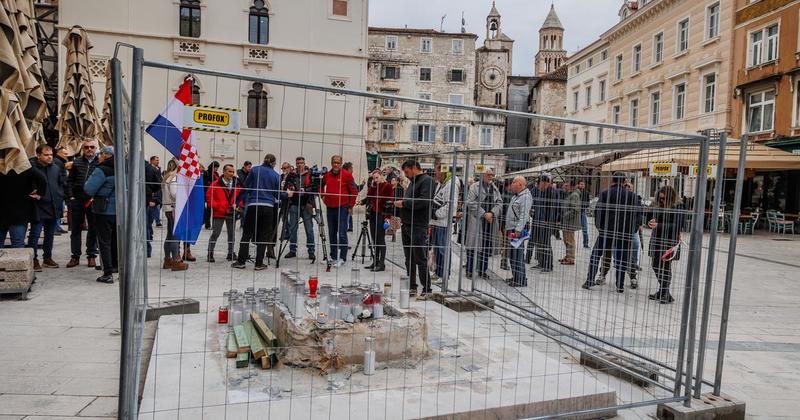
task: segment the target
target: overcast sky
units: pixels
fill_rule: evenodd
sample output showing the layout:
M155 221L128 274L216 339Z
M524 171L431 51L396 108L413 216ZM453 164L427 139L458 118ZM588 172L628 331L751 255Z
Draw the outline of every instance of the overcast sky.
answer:
M443 29L448 32L459 32L461 25L461 15L463 11L467 31L478 35L477 47L482 45L485 32L485 20L491 8L491 0L370 0L369 26L396 27L408 27L439 30L441 17L446 14ZM551 0L496 0L496 6L501 16L501 30L515 41L513 55L513 75L531 75L533 58L538 48L538 32L549 11ZM565 49L571 54L597 39L599 35L619 21L617 14L623 0L554 0L556 11L565 29Z

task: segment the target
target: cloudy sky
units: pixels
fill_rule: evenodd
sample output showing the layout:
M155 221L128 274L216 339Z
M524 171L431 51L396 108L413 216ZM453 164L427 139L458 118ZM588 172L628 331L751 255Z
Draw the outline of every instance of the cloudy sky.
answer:
M449 32L460 32L461 15L464 11L467 32L476 33L479 37L477 46L482 45L485 32L485 19L491 8L491 0L370 0L369 25L374 26L397 27L409 27L439 30L441 17L446 14L443 29ZM496 0L496 5L502 17L501 28L505 34L515 40L513 71L514 75L531 75L533 58L538 48L538 31L545 19L551 4L551 0ZM596 40L599 35L618 22L617 13L623 0L552 0L562 23L565 27L565 48L570 54Z

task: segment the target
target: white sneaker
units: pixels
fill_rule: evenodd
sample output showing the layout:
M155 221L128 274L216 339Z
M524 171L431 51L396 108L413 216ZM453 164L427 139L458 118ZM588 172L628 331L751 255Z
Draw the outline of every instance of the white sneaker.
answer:
M335 260L334 267L338 268L343 266L345 263L345 261L341 259Z
M598 285L603 285L607 282L606 281L605 277L598 276L595 282Z

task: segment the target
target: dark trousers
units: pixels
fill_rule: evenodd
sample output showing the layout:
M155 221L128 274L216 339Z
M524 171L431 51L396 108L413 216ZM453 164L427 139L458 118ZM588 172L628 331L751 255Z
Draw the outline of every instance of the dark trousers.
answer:
M164 250L165 258L176 260L180 260L180 241L176 240L173 232L175 223L173 210L165 212L167 220L167 230L164 245Z
M581 228L582 232L583 244L584 247L588 247L589 245L588 222L588 218L587 215L586 210L582 210L581 213Z
M651 263L657 279L659 283L659 291L662 295L664 294L669 293L672 275L671 266L671 261L661 261L660 253L655 253L652 257Z
M235 237L234 236L234 221L233 216L229 218L216 218L212 219L212 234L209 240L208 249L208 254L213 255L216 243L221 233L223 225L225 225L227 237L227 251L228 255L232 255L234 250Z
M488 268L488 261L492 251L493 245L492 230L492 226L484 220L481 220L481 228L480 241L477 250L468 250L467 255L467 265L466 270L468 274L472 274L475 268L479 274L484 274ZM475 257L477 253L477 267L475 267Z
M269 239L276 228L274 220L275 208L267 206L247 206L244 218L244 231L240 243L240 247L237 260L242 263L246 262L249 258L249 244L252 240L256 245L256 249L255 264L258 266L263 265L265 255Z
M369 212L368 217L370 234L374 248L375 262L376 265L385 265L386 247L384 223L384 217L379 213Z
M205 229L210 229L211 227L211 209L207 204L204 210L204 223Z
M525 247L523 243L518 248L514 248L509 241L508 256L511 268L513 285L520 286L527 286L527 282L524 263L525 253Z
M17 224L19 225L4 226L0 226L0 248L4 248L5 239L7 235L10 236L10 248L23 248L25 245L25 236L27 225L25 224Z
M97 234L97 239L99 243L99 251L104 275L111 275L113 270L117 269L118 265L117 256L116 219L115 215L104 215L98 214L94 216Z
M606 249L603 254L600 264L600 276L605 278L610 270L612 261L612 255L613 253L611 249ZM627 273L632 280L637 280L637 272L635 266L631 261L628 265ZM632 257L632 253L628 253L628 258Z
M153 225L159 217L159 210L158 206L151 206L150 207L148 203L147 212L147 222L146 226L147 244L147 257L151 257L152 253L153 229Z
M27 246L34 250L34 259L38 258L39 238L43 230L44 231L44 235L42 247L44 259L51 259L54 240L54 236L56 228L55 220L51 219L44 219L36 224L31 224Z
M629 269L629 258L631 245L632 241L629 234L624 237L613 237L602 232L598 236L591 254L589 270L587 274L587 283L593 283L598 270L598 266L603 255L609 249L615 262L615 269L616 287L620 289L624 288L625 274Z
M541 226L537 228L535 237L536 243L536 258L539 264L542 269L551 270L553 269L553 254L551 242L551 238L553 234L553 229L549 226Z
M70 227L71 253L73 258L79 258L81 254L82 228L85 219L87 225L86 248L86 255L90 258L96 258L98 250L97 238L95 228L94 214L90 207L84 207L84 201L79 199L70 201Z
M347 205L336 208L327 208L327 219L329 234L331 255L330 258L333 262L339 259L346 261L347 259L348 245L347 228L349 216Z
M413 227L403 223L402 230L402 240L405 259L406 270L410 280L410 288L414 290L418 289L416 278L417 272L425 294L431 291L430 281L429 279L427 261L427 227Z

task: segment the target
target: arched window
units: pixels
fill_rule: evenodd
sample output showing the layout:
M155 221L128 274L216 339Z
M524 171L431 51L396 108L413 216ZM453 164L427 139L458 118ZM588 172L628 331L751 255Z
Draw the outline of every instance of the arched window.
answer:
M258 82L253 82L252 89L248 92L247 107L247 123L249 128L266 128L267 124L267 107L268 95L262 84Z
M491 20L489 29L490 31L490 35L491 39L495 39L497 36L498 26L496 21L492 21Z
M180 36L197 38L200 37L201 29L201 15L200 0L180 0L179 19L179 32Z
M184 78L184 81L188 80L191 84L191 101L192 101L190 105L195 105L200 104L200 87L195 76L191 74L187 74Z
M268 11L263 0L255 0L252 7L250 7L249 18L249 43L258 44L266 45L269 41L269 16Z

